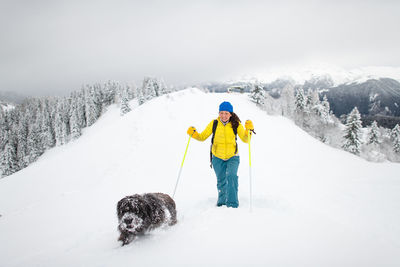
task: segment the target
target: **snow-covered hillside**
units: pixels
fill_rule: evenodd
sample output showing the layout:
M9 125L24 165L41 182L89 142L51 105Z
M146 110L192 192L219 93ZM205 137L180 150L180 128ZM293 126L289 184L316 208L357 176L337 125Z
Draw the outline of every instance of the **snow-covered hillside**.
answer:
M196 89L189 89L154 99L120 118L118 106L111 106L108 112L76 141L47 151L38 161L22 171L0 180L0 266L297 266L400 266L400 164L371 163L345 152L331 148L312 138L285 118L269 116L260 110L243 95L227 94L206 94ZM253 190L253 211L249 212L249 190L248 147L238 139L241 161L239 172L239 209L216 207L216 177L209 165L209 152L210 140L203 142L191 141L175 198L178 211L178 224L170 228L158 229L124 247L118 242L116 202L124 196L136 193L153 192L172 193L188 138L186 128L192 125L201 130L213 119L217 117L219 102L229 100L242 121L252 118L257 134L252 140Z

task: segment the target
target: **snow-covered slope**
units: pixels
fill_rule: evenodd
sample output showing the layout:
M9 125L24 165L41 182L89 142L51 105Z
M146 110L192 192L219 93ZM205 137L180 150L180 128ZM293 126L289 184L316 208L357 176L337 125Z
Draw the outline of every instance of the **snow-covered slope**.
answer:
M123 117L119 117L119 109L114 106L94 125L85 131L81 138L65 146L50 150L35 163L21 171L0 181L0 266L400 266L400 165L387 163L377 164L367 162L350 154L324 145L306 134L285 118L268 116L249 101L244 95L206 94L196 89L189 89L151 100ZM219 103L225 100L231 101L235 111L242 120L253 119L257 134L252 140L253 190L253 212L249 212L248 146L238 141L241 160L239 171L239 209L216 208L216 178L209 166L209 140L203 143L191 141L175 199L177 204L179 223L173 227L156 230L124 247L118 243L116 201L127 195L146 192L172 193L188 138L186 128L192 125L201 130L217 116Z

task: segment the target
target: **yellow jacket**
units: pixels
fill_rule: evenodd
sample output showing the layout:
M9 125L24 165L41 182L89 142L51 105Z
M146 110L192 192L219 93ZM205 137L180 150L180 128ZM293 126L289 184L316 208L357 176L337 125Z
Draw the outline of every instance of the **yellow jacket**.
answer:
M221 159L226 160L230 158L235 155L236 146L235 137L232 126L230 122L225 125L221 122L220 117L218 117L218 123L215 134L214 138L214 142L212 148L212 154L217 157ZM212 129L214 120L212 120L207 126L205 130L198 135L192 137L199 141L203 141L207 139L212 133ZM240 122L237 129L237 134L244 143L248 143L248 133ZM239 153L237 151L236 155Z

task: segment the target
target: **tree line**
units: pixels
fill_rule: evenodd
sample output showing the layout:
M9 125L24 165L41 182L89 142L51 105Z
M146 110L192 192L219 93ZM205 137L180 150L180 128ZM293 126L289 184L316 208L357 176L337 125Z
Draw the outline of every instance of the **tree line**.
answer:
M346 117L346 123L342 124L338 118L332 112L327 97L321 98L317 90L310 90L304 91L303 88L289 85L282 89L279 99L272 97L265 91L260 83L254 82L250 95L251 100L271 115L282 115L291 119L300 127L316 138L327 144L336 148L342 149L371 161L383 161L387 160L396 162L400 162L400 128L398 124L392 129L378 127L377 121L373 121L369 126L363 128L360 113L356 106Z
M145 77L141 86L123 85L114 81L110 81L103 84L84 85L80 90L72 92L68 97L53 97L29 98L11 110L4 111L0 108L0 177L8 176L26 167L37 160L45 151L53 147L63 145L80 137L83 129L94 124L112 103L120 106L121 115L128 113L131 109L129 102L135 98L140 105L153 98L170 92L172 89L167 87L162 80L149 77Z

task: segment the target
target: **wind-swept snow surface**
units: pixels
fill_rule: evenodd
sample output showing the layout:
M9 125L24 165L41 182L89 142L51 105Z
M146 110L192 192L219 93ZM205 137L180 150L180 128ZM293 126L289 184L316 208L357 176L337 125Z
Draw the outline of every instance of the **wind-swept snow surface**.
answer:
M206 94L196 89L189 89L154 99L120 118L118 107L114 106L76 141L46 152L38 161L27 168L0 181L0 266L297 266L400 266L400 165L391 163L371 163L345 152L331 148L312 138L285 118L268 116L247 99L246 95ZM253 211L249 213L249 183L248 146L238 140L241 162L239 170L239 209L216 207L216 177L209 165L209 139L205 142L191 141L175 198L178 212L178 225L156 230L124 247L118 242L116 204L122 197L136 193L157 192L172 194L188 138L185 130L192 125L202 131L211 120L217 117L219 103L226 100L230 101L241 120L252 119L257 133L252 139Z

